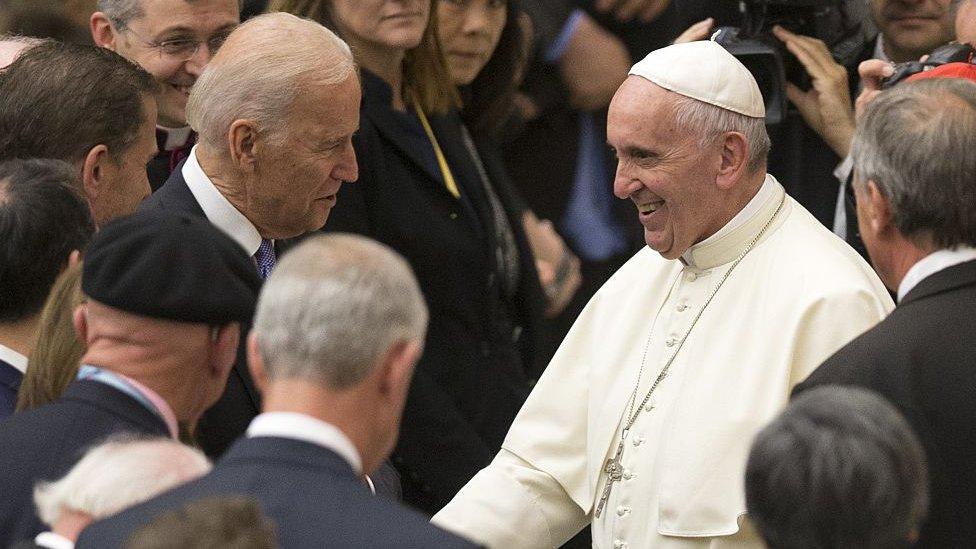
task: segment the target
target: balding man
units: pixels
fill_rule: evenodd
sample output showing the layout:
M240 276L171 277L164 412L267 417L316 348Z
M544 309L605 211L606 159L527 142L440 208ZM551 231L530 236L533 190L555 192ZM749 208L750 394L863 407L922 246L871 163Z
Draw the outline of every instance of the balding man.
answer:
M275 524L281 549L328 547L468 548L474 546L429 524L423 516L384 498L371 495L361 475L375 471L394 448L408 387L426 332L428 312L417 282L405 260L386 246L359 236L333 235L312 237L288 253L263 288L247 351L251 370L264 395L264 412L253 420L245 436L232 447L210 475L87 529L78 540L78 548L117 547L135 530L155 516L201 498L233 494L254 497Z
M43 40L31 37L13 36L0 36L0 69L7 67L24 51L29 48L42 42Z
M191 431L199 418L221 395L236 355L241 323L251 318L260 282L247 255L234 242L206 222L190 216L139 213L105 226L87 247L81 287L88 300L73 313L76 332L86 348L76 380L69 385L60 399L50 404L11 416L0 423L0 540L2 546L37 535L43 529L30 503L34 482L61 476L80 458L81 451L113 434L125 432L141 435L177 438L180 423Z
M239 22L239 0L97 0L97 11L90 16L90 29L94 43L112 50L140 65L156 79L161 89L158 99L158 119L156 134L159 153L147 166L152 190L158 189L188 152L196 138L187 121L185 112L189 91L210 60Z
M0 77L0 159L52 158L69 162L77 168L97 226L101 226L118 217L132 213L150 192L145 170L146 164L156 151L153 129L155 122L157 85L146 72L113 52L94 47L46 41L24 50Z
M199 133L199 142L162 188L143 204L148 209L183 212L206 218L230 236L253 258L262 277L266 277L276 261L275 240L294 237L322 227L336 201L336 194L342 183L359 177L351 139L359 124L360 85L349 47L324 26L283 13L274 13L251 19L234 31L197 81L187 103L188 120ZM259 397L250 379L242 352L223 399L201 422L197 438L209 455L220 455L259 411Z
M889 288L898 293L898 306L886 320L849 344L819 367L796 391L826 384L858 385L877 391L895 404L915 430L924 446L931 474L931 503L928 521L923 525L918 548L970 548L976 536L976 408L973 398L976 375L972 360L976 329L972 316L976 301L976 189L971 178L976 169L976 83L953 78L902 83L882 93L868 105L853 140L854 180L860 231L876 269Z
M742 64L714 42L694 42L657 50L635 66L609 106L608 138L619 159L614 194L635 203L647 245L606 283L585 308L517 417L497 457L434 518L436 523L491 547L556 547L591 522L595 548L694 548L763 547L745 516L743 477L751 437L784 405L790 390L825 357L880 320L892 305L885 289L860 257L791 198L765 168L769 143L764 124L764 104L756 82Z

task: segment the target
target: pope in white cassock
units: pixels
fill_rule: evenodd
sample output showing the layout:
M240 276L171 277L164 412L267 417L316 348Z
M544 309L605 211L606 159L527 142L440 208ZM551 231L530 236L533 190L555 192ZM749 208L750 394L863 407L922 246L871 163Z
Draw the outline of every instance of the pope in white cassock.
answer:
M791 388L839 348L883 318L894 306L886 290L866 262L789 196L764 167L769 146L764 123L764 104L755 80L741 63L714 42L696 42L659 49L634 66L610 105L607 140L620 159L613 187L617 196L635 202L648 247L637 254L607 282L586 307L512 425L500 453L433 519L436 524L494 548L556 547L591 522L594 548L696 548L763 547L745 515L743 476L750 443L755 433L785 405Z

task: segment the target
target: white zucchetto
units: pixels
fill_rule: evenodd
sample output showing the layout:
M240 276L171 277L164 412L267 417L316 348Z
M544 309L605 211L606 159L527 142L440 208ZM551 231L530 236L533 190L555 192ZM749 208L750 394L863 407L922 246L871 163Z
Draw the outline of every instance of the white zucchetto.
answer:
M765 107L763 98L754 77L743 64L719 44L711 41L698 41L689 43L676 44L653 51L632 67L629 74L642 77L667 90L757 119L765 117Z

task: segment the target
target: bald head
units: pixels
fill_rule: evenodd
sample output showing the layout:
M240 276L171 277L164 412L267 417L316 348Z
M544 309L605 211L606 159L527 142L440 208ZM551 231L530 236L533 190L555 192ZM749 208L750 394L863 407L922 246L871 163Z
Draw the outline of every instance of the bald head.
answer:
M329 86L339 84L356 77L356 68L349 46L332 32L319 24L284 13L279 12L259 16L249 20L234 31L211 61L191 91L187 106L187 120L200 133L200 143L218 154L226 149L227 133L235 120L248 119L255 121L260 129L278 135L282 133L298 90L316 86Z
M14 36L12 37L4 37L0 38L0 69L7 67L15 61L23 51L44 41L41 39L30 37L22 37Z

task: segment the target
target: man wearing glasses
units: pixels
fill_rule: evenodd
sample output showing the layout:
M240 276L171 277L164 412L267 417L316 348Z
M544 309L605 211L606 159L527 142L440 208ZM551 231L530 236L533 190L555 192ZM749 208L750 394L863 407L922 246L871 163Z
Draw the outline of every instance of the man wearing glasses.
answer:
M148 165L149 182L154 192L162 185L179 162L186 157L196 138L186 120L185 109L190 89L213 55L240 21L238 0L98 0L98 10L91 16L90 25L94 43L112 50L140 65L155 77L162 88L158 98L157 144L160 152Z

